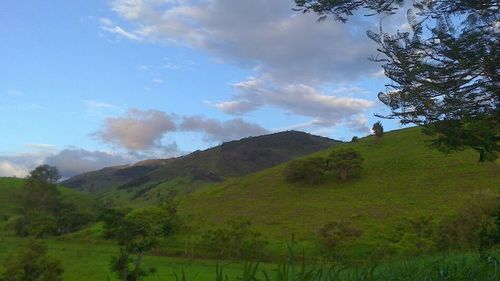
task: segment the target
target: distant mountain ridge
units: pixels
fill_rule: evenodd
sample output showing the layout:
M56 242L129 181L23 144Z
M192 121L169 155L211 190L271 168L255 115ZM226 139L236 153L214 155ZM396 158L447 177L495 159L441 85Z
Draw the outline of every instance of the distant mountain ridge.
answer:
M105 168L100 170L86 173L69 178L62 183L66 186L81 190L93 192L100 192L115 188L124 189L132 189L146 186L150 187L176 179L180 177L188 178L190 182L200 181L205 182L217 182L229 177L237 177L260 171L285 162L291 159L322 150L341 143L340 141L297 131L286 131L276 133L227 142L215 147L202 151L197 151L181 157L168 159L155 159L142 161L132 165L125 165Z

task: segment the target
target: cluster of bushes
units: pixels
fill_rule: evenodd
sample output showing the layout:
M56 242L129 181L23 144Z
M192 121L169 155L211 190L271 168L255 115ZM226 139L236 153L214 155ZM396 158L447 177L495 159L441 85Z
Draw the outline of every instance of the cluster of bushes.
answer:
M420 255L428 255L441 253L449 251L458 252L477 250L483 254L493 249L500 250L500 204L496 196L490 197L482 196L470 202L454 214L437 221L431 216L424 215L412 218L408 218L401 222L395 227L393 232L382 237L379 243L370 254L371 258L380 259L397 256L402 257L412 257ZM353 242L362 235L362 231L354 226L348 221L333 221L322 226L317 233L317 242L326 259L343 259L342 254L338 247L348 242Z
M267 242L262 234L252 229L251 222L247 220L234 220L226 222L226 225L206 231L201 237L200 246L214 258L223 259L240 259L253 260L264 257L263 250Z
M493 248L500 246L500 205L496 202L477 201L468 204L461 209L455 214L438 221L431 216L424 216L408 219L399 225L391 236L384 238L387 242L378 249L380 255L395 256L393 255L406 256L413 256L421 254L431 254L449 251L459 251L478 250L483 253Z
M45 165L42 165L31 171L26 184L22 187L20 196L21 210L21 215L13 221L13 227L16 234L20 236L33 236L39 238L54 235L61 235L79 230L94 220L93 216L79 211L75 205L63 202L61 195L56 185L56 181L60 178L56 168Z
M342 181L358 176L362 168L363 159L360 153L351 148L335 149L327 158L319 157L319 156L293 160L288 163L283 171L284 180L290 183L303 182L313 185L319 184L323 182L327 172L334 173Z
M317 234L317 240L323 251L325 255L328 259L338 258L341 255L338 251L338 247L343 243L354 240L362 235L362 231L356 227L352 226L351 222L347 221L334 221L326 224L320 228Z

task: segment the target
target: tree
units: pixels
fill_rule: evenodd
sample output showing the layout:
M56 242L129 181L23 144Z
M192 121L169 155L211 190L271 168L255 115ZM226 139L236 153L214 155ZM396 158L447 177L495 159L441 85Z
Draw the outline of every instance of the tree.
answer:
M52 258L47 255L47 247L38 241L36 240L29 240L25 247L19 254L19 255L8 258L4 266L4 271L0 280L5 281L61 281L62 279L63 270L60 261Z
M383 136L384 130L382 125L380 121L379 121L375 123L374 124L372 128L372 129L374 133L377 138L381 138Z
M384 33L381 26L380 32L367 31L368 36L377 43L380 55L371 59L382 63L385 74L391 81L385 92L379 94L379 99L391 109L392 113L383 117L400 119L403 124L413 123L424 127L424 133L435 136L433 145L444 152L472 148L478 152L480 161L492 161L496 159L500 150L500 58L498 17L500 8L497 0L416 0L407 13L407 20L412 32ZM348 0L342 1L320 0L295 0L299 11L317 13L320 20L330 16L344 23L358 9L368 10L370 15L379 14L383 16L395 13L405 1L401 0Z
M352 143L357 142L359 141L359 137L355 136L353 136L351 140L351 142L354 142Z
M311 185L315 185L320 183L324 180L325 160L321 157L310 157L310 158L294 160L288 163L283 172L284 177L286 181L292 183L304 181Z
M176 209L171 206L165 205L159 207L151 207L126 213L119 210L108 210L101 216L105 224L104 228L105 236L116 241L119 247L119 253L117 257L113 258L111 266L112 271L117 273L117 277L121 280L126 281L133 281L142 280L149 273L143 270L142 265L143 258L146 253L159 245L162 240L173 233L175 225L177 221L176 214Z
M61 177L56 167L49 166L44 164L37 167L33 170L32 170L28 176L28 180L31 181L39 181L52 184L55 184Z
M346 180L351 177L358 175L362 168L362 164L364 160L360 153L351 148L345 148L343 149L339 149L332 151L327 161L328 167L336 173L342 181Z
M92 221L93 217L88 214L80 212L74 205L63 202L59 191L55 183L60 177L56 168L45 165L42 165L31 171L26 183L21 189L20 195L21 215L15 221L13 225L17 235L24 236L32 236L40 238L52 235L60 235L75 231Z

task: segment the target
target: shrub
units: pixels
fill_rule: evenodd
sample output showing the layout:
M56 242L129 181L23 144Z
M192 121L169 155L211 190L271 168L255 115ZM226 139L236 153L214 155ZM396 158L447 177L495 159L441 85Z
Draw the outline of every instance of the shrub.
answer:
M306 182L311 185L315 185L321 183L324 179L325 159L321 157L309 157L311 158L297 160L293 160L289 162L283 171L284 178L286 182L292 183L301 182Z
M360 153L351 148L344 148L335 150L331 153L328 159L327 164L328 168L335 172L341 180L346 180L350 177L358 176L362 168L362 164L364 160Z
M30 240L25 247L19 254L19 255L8 258L4 266L4 271L1 280L4 281L61 281L62 279L63 270L60 261L52 258L47 255L47 247L41 243L35 240Z
M436 224L433 217L422 215L422 216L407 219L400 225L396 229L398 233L393 245L398 253L404 256L409 256L420 255L430 253L435 250L435 244L434 239L436 228Z
M359 141L359 137L355 136L353 136L351 140L351 142L353 142L354 143Z
M202 236L201 246L207 250L217 258L237 258L254 259L264 256L262 251L267 242L258 231L254 231L251 227L251 222L246 220L240 221L234 220L226 223L226 227L221 227L207 231Z
M347 240L361 236L362 231L352 226L350 222L345 221L341 222L334 221L324 225L324 226L320 228L317 235L317 239L323 250L324 250L328 257L334 257L338 255L337 250L339 245Z
M442 221L438 228L435 241L440 250L450 250L448 249L459 250L488 248L499 242L497 234L499 222L497 222L498 218L497 208L500 208L499 204L494 200L499 198L479 198L479 201L471 202L467 204L454 215L447 218Z

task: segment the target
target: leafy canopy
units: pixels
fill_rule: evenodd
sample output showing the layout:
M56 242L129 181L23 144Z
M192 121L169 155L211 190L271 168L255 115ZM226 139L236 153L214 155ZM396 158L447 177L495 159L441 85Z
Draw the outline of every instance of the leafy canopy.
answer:
M499 36L500 6L497 0L414 0L412 8L407 11L407 19L411 32L398 31L394 34L385 33L381 27L379 32L367 31L368 36L377 43L380 55L371 60L382 63L385 74L390 80L386 90L378 95L379 99L391 109L391 114L383 117L400 119L403 124L413 123L425 127L424 133L435 136L434 145L443 152L472 148L478 152L480 161L494 161L500 149L500 59ZM383 17L402 8L405 1L401 0L295 0L298 10L317 13L320 20L330 16L339 21L344 22L357 10L363 9L370 15L378 14Z
M44 164L37 167L29 173L28 179L31 181L39 181L52 184L55 184L61 177L56 167L49 166Z
M331 152L328 159L328 168L335 172L341 180L346 180L350 177L353 177L358 175L362 168L362 164L364 160L360 153L351 148L345 148L341 149L337 149Z
M47 246L36 240L29 240L25 247L20 252L17 256L13 256L7 259L4 265L4 270L3 274L0 278L3 281L61 281L62 279L63 269L59 260L53 259L47 255Z

